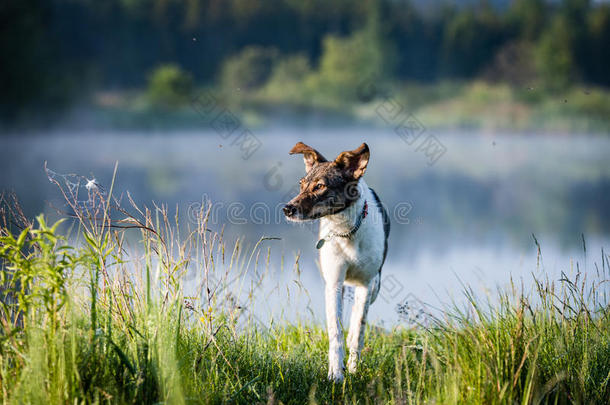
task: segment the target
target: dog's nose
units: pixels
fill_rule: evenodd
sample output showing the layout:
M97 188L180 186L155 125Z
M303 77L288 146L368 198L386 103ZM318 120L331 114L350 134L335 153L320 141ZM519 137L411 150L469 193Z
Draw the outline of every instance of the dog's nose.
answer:
M288 217L290 217L296 214L296 210L297 211L295 206L291 204L288 204L284 206L283 209L284 214Z

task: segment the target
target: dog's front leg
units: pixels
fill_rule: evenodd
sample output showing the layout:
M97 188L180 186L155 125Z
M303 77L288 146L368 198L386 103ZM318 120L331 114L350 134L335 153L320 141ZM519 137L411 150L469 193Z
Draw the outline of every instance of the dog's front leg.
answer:
M348 365L348 371L353 374L356 370L359 357L364 341L364 335L368 310L370 302L370 287L364 286L356 286L354 293L354 301L351 314L347 343L349 352Z
M329 340L329 365L328 378L337 382L342 381L343 377L344 348L342 322L342 291L343 287L342 282L334 281L327 281L325 289L327 328Z

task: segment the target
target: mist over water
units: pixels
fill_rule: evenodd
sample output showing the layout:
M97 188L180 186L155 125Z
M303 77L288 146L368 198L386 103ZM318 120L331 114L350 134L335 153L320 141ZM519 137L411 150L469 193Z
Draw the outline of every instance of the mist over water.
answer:
M531 273L559 278L561 271L571 272L578 260L581 270L592 271L601 257L601 248L610 246L610 159L610 138L591 136L494 135L436 134L447 150L434 164L422 153L389 130L353 128L313 129L281 128L253 131L261 146L245 159L241 147L211 131L169 132L58 132L3 138L0 153L0 189L14 190L29 217L41 212L58 217L50 205L62 206L61 194L43 172L44 161L57 173L76 173L109 187L115 161L119 161L114 196L129 191L137 204L152 206L152 202L167 204L172 212L177 207L183 225L192 219L193 211L210 201L215 208L209 227L224 232L229 245L238 237L252 247L263 235L282 238L264 243L272 249L272 268L278 270L283 255L287 274L276 276L289 281L295 255L300 254L300 275L311 296L309 305L317 319L323 319L322 281L316 265L317 222L301 226L285 222L279 208L292 196L304 170L302 158L287 153L298 140L317 148L328 160L367 141L372 155L364 180L376 190L391 215L392 226L380 297L371 308L370 320L386 325L401 321L395 309L401 303L420 300L434 305L454 299L461 302L461 282L471 285L482 297L499 285L507 286L512 278L531 283ZM538 263L534 234L542 248L542 263ZM588 251L585 256L582 234Z

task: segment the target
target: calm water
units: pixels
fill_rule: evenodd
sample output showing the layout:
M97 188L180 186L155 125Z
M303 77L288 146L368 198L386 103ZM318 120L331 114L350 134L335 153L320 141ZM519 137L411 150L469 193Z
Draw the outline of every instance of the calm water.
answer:
M392 217L392 230L380 298L371 309L371 318L387 325L400 320L394 308L406 300L416 304L420 300L433 304L460 298L461 282L470 284L482 294L509 283L511 277L528 282L532 272L558 278L561 271L570 272L576 261L590 272L600 260L602 247L610 247L610 138L589 136L476 136L461 134L441 134L437 137L447 151L432 165L424 152L408 144L390 131L355 129L277 129L256 132L261 146L245 160L243 147L212 132L126 133L58 133L0 138L0 190L15 190L28 214L53 213L48 203L60 204L59 192L47 179L43 170L44 160L57 173L77 173L109 186L115 161L120 162L115 188L118 193L129 191L137 203L152 205L152 201L179 208L183 221L188 221L192 210L198 208L201 200L216 203L214 225L219 229L226 223L226 234L230 240L240 236L252 246L261 236L281 237L280 241L267 242L276 258L273 265L279 268L279 257L284 255L288 264L300 252L300 271L312 299L308 302L312 315L323 318L321 284L316 264L315 226L295 226L284 221L278 208L294 194L293 188L304 171L302 157L287 155L294 142L302 141L316 148L329 159L366 141L371 149L371 158L365 179L381 196ZM538 267L533 233L542 246L542 264ZM587 258L583 251L583 233L587 244Z

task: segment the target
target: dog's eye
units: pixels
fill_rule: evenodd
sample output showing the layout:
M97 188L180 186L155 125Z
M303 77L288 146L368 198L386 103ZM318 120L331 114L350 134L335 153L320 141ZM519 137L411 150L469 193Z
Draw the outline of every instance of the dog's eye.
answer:
M313 187L313 191L316 191L321 189L325 186L322 184L317 184Z

